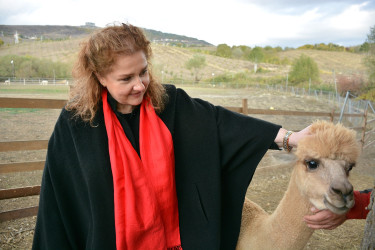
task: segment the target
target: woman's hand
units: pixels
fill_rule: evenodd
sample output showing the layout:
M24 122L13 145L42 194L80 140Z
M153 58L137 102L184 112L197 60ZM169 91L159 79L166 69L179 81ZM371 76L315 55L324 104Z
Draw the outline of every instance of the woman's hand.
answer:
M346 214L342 214L342 215L335 214L329 210L320 210L314 207L312 207L311 212L312 210L313 214L304 216L303 220L306 222L307 226L313 229L330 229L328 230L334 229L342 224L346 221Z
M299 140L309 135L311 125L298 132L294 132L289 136L289 140L288 144L292 147L297 147L298 145ZM282 128L281 127L275 139L275 143L280 147L282 147L284 138L287 131L286 129Z
M310 125L302 130L301 131L292 133L290 137L289 138L289 145L291 145L293 147L297 147L298 145L299 140L300 140L305 137L309 135L310 135Z

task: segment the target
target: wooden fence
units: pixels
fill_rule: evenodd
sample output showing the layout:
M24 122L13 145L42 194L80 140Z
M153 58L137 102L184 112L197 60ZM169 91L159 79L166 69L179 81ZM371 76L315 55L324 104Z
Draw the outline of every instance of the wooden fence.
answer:
M292 111L280 110L252 109L248 108L247 99L243 99L242 103L242 107L226 107L227 109L247 115L274 115L297 116L329 117L332 122L335 117L341 114L333 112L314 112ZM66 104L67 100L41 99L11 98L0 98L0 108L26 108L49 109L60 109ZM48 140L34 140L30 141L14 141L0 142L0 152L2 152L36 150L47 149ZM38 161L34 162L28 162L8 163L0 164L0 174L31 171L38 170L43 170L45 162L43 161ZM32 186L7 189L0 189L0 200L16 198L39 195L40 191L40 185L36 186ZM38 206L32 206L34 207L23 208L7 211L0 211L0 222L32 216L36 215L38 210ZM367 111L362 114L343 114L347 117L364 117L363 127L357 128L362 130L361 142L363 146L366 132Z

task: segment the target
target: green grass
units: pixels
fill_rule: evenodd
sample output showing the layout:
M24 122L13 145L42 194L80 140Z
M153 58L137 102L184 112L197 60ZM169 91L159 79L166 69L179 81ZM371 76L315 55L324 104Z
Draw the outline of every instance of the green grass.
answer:
M42 110L43 109L26 108L0 108L0 113L4 113L14 115L12 114L16 114L33 113L38 112Z
M56 85L52 86L28 85L17 85L13 86L11 85L7 85L5 86L0 86L0 93L5 93L26 94L68 94L69 92L69 86L60 86Z

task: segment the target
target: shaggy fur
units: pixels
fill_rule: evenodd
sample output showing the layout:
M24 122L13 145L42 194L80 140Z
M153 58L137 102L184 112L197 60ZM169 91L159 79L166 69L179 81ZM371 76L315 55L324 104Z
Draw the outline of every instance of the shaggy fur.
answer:
M311 127L311 135L300 141L296 153L297 158L295 162L288 188L275 211L270 216L260 206L245 198L240 234L236 249L303 249L313 232L303 221L303 216L310 213L310 209L312 205L320 209L329 209L336 213L345 213L354 205L352 193L353 189L348 180L349 171L359 155L360 151L355 132L342 126L323 121L317 121ZM308 162L312 160L318 164L318 168L309 168Z

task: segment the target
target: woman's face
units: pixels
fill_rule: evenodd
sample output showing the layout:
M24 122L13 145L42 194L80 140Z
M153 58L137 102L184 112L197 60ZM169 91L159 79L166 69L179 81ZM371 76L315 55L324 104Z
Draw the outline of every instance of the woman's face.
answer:
M141 103L150 81L149 77L147 60L143 51L139 51L131 55L119 55L115 61L114 65L112 67L112 71L104 76L98 76L100 82L108 91L114 99L118 102L117 106L117 110L122 113L130 113L133 109L133 108Z

